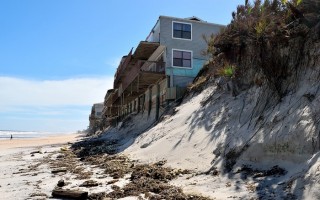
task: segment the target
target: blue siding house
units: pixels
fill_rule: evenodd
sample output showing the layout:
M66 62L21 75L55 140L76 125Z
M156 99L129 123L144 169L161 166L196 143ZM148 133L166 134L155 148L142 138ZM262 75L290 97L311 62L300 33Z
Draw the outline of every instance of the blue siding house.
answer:
M180 18L164 16L160 16L153 28L145 40L140 42L134 51L132 48L129 53L123 57L117 69L114 79L114 87L105 100L104 105L108 107L104 109L104 114L110 121L110 125L114 120L118 121L130 113L135 112L148 113L148 117L154 115L156 120L169 102L182 96L184 90L194 79L208 58L202 55L202 51L207 49L207 45L202 36L209 36L217 33L225 26L206 22L196 17L184 18Z
M164 58L166 65L165 72L168 77L170 77L168 86L173 87L177 86L181 87L185 87L188 83L192 82L207 59L201 52L206 49L207 45L202 36L209 36L212 34L217 34L224 26L222 25L210 23L204 21L196 17L184 18L180 18L164 16L160 16L158 20L146 40L149 42L158 42L160 45L165 46Z

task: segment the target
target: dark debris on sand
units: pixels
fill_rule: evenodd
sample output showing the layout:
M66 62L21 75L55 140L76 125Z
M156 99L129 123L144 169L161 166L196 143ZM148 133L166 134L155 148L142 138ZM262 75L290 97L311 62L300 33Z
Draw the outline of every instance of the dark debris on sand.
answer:
M114 178L115 181L126 176L124 175L130 175L130 183L121 188L113 184L112 187L113 191L109 193L105 192L89 194L88 199L116 199L131 196L139 196L144 195L146 199L156 200L160 199L195 200L206 200L210 198L193 195L188 195L184 194L181 188L169 184L170 181L176 178L181 174L188 174L193 173L188 170L174 169L169 167L165 167L165 161L161 161L151 164L140 164L131 160L124 155L116 154L118 155L111 155L104 153L108 148L104 148L100 140L100 146L94 150L89 148L94 144L91 142L88 148L83 144L77 147L73 146L72 150L61 150L56 158L48 157L46 162L48 162L53 169L60 168L67 169L68 172L76 174L78 179L90 179L92 172L80 169L83 165L83 164L104 169L104 174Z
M96 155L107 154L111 155L117 153L117 140L112 140L108 141L94 138L94 139L85 140L75 143L71 146L74 151L78 157L83 158L90 156Z
M95 156L89 157L84 160L87 164L97 165L101 168L105 169L105 173L115 178L123 178L125 174L131 173L130 180L132 181L126 185L122 188L114 185L112 187L113 191L107 194L106 193L94 194L90 195L90 199L102 199L102 197L108 197L113 199L122 198L130 196L139 196L140 194L144 194L150 199L194 199L205 200L210 198L193 195L185 195L182 190L182 189L171 185L167 182L174 179L181 174L190 174L191 172L187 170L178 170L163 166L165 162L161 161L153 164L136 164L123 155L106 155L102 156Z
M270 176L281 176L286 174L288 172L285 169L281 168L277 165L273 166L271 169L267 170L252 169L251 167L247 165L243 165L242 168L237 171L237 173L243 172L250 176L252 176L254 178Z

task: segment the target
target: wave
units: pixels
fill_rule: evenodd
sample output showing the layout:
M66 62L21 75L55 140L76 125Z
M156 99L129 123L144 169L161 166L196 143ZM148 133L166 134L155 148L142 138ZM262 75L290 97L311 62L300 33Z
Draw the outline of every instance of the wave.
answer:
M6 130L0 130L0 139L6 138L10 138L12 134L13 139L14 138L34 138L43 137L55 135L67 134L65 133L60 133L48 132L30 131L24 131Z

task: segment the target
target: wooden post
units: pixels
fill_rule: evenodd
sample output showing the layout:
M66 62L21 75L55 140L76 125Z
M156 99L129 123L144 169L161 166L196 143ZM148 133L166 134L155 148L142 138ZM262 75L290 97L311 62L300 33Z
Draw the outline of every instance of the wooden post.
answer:
M129 113L132 113L132 102L130 102L130 104L128 105L130 105L129 109Z
M140 98L142 97L138 96L138 100L137 113L141 112L140 111L140 105L141 103Z
M150 115L152 106L152 88L153 87L149 88L149 98L148 111L148 117Z
M120 116L122 116L123 100L123 94L121 94L120 99Z
M139 83L140 79L139 81L140 77L140 73L138 76L137 89L138 94L139 92Z
M124 98L124 92L122 95L123 99L122 106L122 120L125 115L125 111L124 107L125 109Z
M155 86L157 87L156 102L156 115L155 119L158 120L159 118L160 104L160 87L159 83Z

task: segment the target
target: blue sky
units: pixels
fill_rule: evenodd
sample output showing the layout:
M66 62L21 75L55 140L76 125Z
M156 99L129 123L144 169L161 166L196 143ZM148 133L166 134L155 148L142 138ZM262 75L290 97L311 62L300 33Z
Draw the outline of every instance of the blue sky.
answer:
M0 130L27 130L61 132L69 132L83 129L88 126L88 117L92 104L96 102L102 102L107 89L112 87L113 77L116 68L121 57L126 54L142 40L146 38L160 15L183 17L196 16L206 21L221 24L228 24L231 19L231 13L239 4L243 4L244 0L231 0L227 1L219 0L187 0L183 1L177 0L148 1L142 0L130 1L126 0L35 0L0 0Z

